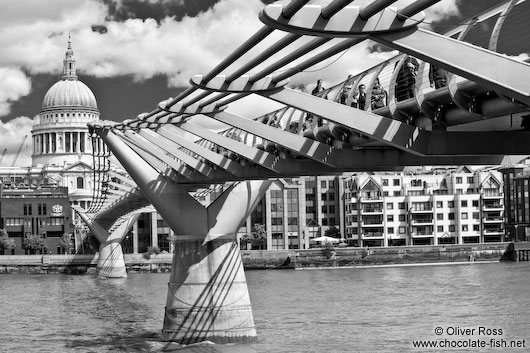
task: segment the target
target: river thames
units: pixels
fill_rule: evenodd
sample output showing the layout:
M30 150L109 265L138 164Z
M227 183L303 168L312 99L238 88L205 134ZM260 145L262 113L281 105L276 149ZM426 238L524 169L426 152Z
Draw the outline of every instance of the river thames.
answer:
M288 270L246 271L258 338L254 343L234 346L206 345L194 348L193 352L282 352L291 353L324 352L328 353L353 352L512 352L530 352L530 263L508 263L504 263L316 270ZM169 273L157 274L130 274L127 279L109 280L98 279L91 275L0 275L0 325L2 332L0 343L0 352L161 352L165 345L160 338ZM431 341L446 348L431 349L416 347L422 341ZM520 348L510 348L510 344L518 344Z

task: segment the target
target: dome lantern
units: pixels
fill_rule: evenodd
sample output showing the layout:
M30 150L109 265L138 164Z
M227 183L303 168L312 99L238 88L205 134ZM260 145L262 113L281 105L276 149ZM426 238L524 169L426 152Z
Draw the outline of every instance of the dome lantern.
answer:
M71 45L71 38L69 33L68 43L68 47L63 62L63 74L62 79L65 80L77 80L74 55Z

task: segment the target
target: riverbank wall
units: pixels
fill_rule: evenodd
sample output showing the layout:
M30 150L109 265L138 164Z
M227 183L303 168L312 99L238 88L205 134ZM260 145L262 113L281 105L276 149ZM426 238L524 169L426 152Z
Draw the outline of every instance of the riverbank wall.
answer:
M244 268L248 270L257 269L276 269L357 266L367 266L432 263L496 261L519 261L521 256L514 258L515 250L520 248L522 243L489 243L480 244L396 247L351 248L317 248L302 250L298 249L286 250L242 250L241 254ZM88 255L6 255L0 256L0 273L60 273L75 274L94 273L97 262L97 253ZM172 254L162 253L148 257L142 254L124 254L128 273L147 273L170 272L172 263Z

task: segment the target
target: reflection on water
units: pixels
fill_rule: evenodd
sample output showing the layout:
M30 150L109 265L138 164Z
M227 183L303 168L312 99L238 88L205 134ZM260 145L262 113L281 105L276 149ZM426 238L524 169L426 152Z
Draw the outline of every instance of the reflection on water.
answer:
M192 352L205 353L228 352L232 353L255 352L413 352L412 340L431 340L451 337L434 335L434 327L452 327L471 328L479 326L504 329L503 339L530 339L530 324L527 317L530 304L529 263L502 263L465 265L296 271L290 270L264 271L247 271L247 277L258 335L256 343L244 345L215 345L206 343L185 347L160 341L169 274L132 274L126 279L103 280L89 275L0 275L0 326L2 330L0 352Z

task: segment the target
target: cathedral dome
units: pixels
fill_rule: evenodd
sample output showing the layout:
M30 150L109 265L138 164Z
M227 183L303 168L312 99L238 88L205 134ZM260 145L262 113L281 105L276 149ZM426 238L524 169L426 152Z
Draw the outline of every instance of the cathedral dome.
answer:
M98 109L96 99L89 87L82 82L76 79L64 79L54 84L47 92L43 100L41 109L43 112L62 108L78 108L97 111Z
M82 82L77 79L74 55L71 45L71 41L69 40L67 49L63 63L63 74L60 80L51 87L46 94L43 100L41 110L44 113L53 110L62 110L66 109L98 111L97 103L94 95L90 88Z

